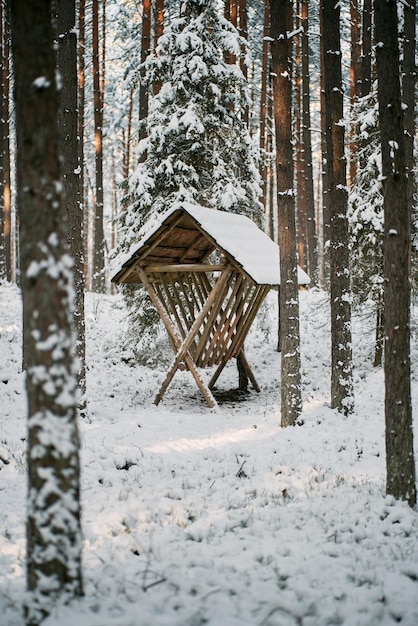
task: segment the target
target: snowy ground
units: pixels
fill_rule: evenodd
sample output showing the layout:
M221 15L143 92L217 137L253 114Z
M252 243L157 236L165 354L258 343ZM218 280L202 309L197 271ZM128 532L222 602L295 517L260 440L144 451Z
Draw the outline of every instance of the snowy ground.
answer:
M390 625L415 626L418 622L418 512L384 495L385 473L382 371L372 369L373 329L368 318L356 318L354 326L356 413L345 419L329 408L329 368L328 307L323 293L301 292L301 322L304 407L301 426L281 430L278 374L280 357L274 350L276 319L271 312L255 329L247 343L247 355L263 391L223 402L219 412L208 410L189 374L177 374L162 403L156 408L151 402L166 370L132 366L128 352L119 348L125 313L118 296L87 296L88 382L89 416L81 422L85 598L68 608L59 608L44 624L48 626L256 626ZM0 625L23 626L21 608L24 596L25 444L25 402L20 360L21 315L19 293L13 285L0 285ZM412 393L416 421L418 412L418 339L414 333ZM218 380L224 390L237 385L234 364Z

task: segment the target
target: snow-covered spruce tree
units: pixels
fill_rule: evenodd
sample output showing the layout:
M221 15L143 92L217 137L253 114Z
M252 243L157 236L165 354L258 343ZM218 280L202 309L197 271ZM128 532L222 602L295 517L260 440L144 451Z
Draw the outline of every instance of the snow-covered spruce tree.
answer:
M350 235L351 267L352 289L357 304L362 305L367 302L372 303L375 310L376 320L376 337L374 359L375 366L381 365L383 345L383 235L384 227L383 204L383 192L381 178L381 155L378 119L378 107L376 93L376 84L371 92L358 100L353 108L351 123L357 130L356 136L358 164L356 176L349 195L349 207L348 211Z
M245 214L260 224L262 220L262 206L258 200L260 196L259 175L247 126L241 118L241 113L249 102L248 84L238 65L227 64L223 56L228 52L238 57L247 43L221 14L217 0L187 0L181 4L180 16L172 21L160 38L155 53L149 56L145 63L145 79L151 90L152 85L159 85L159 91L150 98L147 122L147 136L139 145L138 166L128 181L127 210L123 218L119 251L126 251L138 238L139 231L151 217L182 201L198 203L211 208ZM144 332L155 333L154 317L141 289L124 288L131 319L130 327L132 335L144 339Z

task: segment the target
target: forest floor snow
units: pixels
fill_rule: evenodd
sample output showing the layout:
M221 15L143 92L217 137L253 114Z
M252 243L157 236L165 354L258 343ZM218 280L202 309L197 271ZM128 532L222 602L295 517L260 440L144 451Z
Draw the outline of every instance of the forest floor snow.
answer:
M329 308L325 294L309 289L300 293L303 413L298 427L280 428L280 355L275 351L277 318L273 293L248 338L245 352L261 388L261 393L219 394L220 408L217 412L207 407L190 374L178 372L158 408L151 402L167 370L166 362L153 367L134 364L128 349L121 347L125 324L125 311L120 296L86 295L86 316L88 384L88 416L80 421L82 476L84 597L67 607L58 606L43 626L316 626L333 625L356 626L418 625L418 510L385 495L384 388L382 369L373 369L373 321L366 314L354 316L355 413L345 418L329 407L330 369ZM26 404L21 366L21 300L16 286L0 285L0 622L2 626L24 626L22 607L25 595ZM418 448L418 339L415 327L412 334L412 386L416 452ZM237 387L237 371L232 362L217 381L221 391Z

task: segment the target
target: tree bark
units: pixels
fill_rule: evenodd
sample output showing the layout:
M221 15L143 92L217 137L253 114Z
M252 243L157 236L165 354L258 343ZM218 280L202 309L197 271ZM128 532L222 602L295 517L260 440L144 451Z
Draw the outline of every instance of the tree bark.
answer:
M301 0L301 25L303 29L302 36L302 140L304 148L304 180L306 203L307 225L307 237L308 259L307 269L310 277L312 285L316 285L318 277L318 245L316 228L313 174L311 130L310 97L309 45L309 17L308 13L309 5L309 0Z
M321 68L320 85L320 110L321 132L321 171L322 193L322 229L320 233L321 239L321 250L322 252L320 281L323 286L328 283L329 275L329 253L330 231L330 224L331 220L330 213L330 203L329 192L327 144L325 91L325 77L324 66L325 62L324 55L324 34L323 13L320 9L320 37L321 41L320 50L320 64Z
M299 320L299 312L296 247L295 202L293 183L293 154L291 121L292 99L292 46L287 34L293 31L292 0L272 0L271 7L272 65L276 143L277 197L278 207L278 239L280 250L280 291L281 345L282 350L281 365L281 426L288 426L296 423L302 409L301 392Z
M122 157L123 165L123 178L126 180L129 176L130 171L131 151L132 122L133 110L133 91L131 88L129 98L129 103L127 125L127 129L123 131L123 159Z
M340 17L339 5L333 0L322 0L321 7L323 27L324 74L327 168L331 213L330 236L330 285L331 307L331 407L345 414L352 412L353 408L352 359L351 326L351 304L349 267L347 207L348 197L346 174L346 161L344 148L343 103L340 37L339 29Z
M72 309L73 284L70 258L64 226L65 216L61 192L62 184L59 153L58 100L56 77L57 64L52 23L52 3L44 0L15 0L11 5L17 146L17 199L20 217L21 278L23 302L23 339L26 368L26 383L28 403L28 433L27 596L26 615L27 625L36 626L56 608L57 604L66 603L82 593L78 439L77 422L77 383L74 373Z
M82 230L83 234L83 271L85 287L89 288L90 284L88 253L88 216L85 205L84 186L85 179L84 174L84 135L85 113L85 0L78 0L78 114L77 118L78 128L79 179L78 201L80 210L83 215L83 226Z
M9 105L10 89L10 40L9 17L9 7L8 3L2 3L2 45L1 66L2 70L0 74L2 89L0 105L0 124L1 128L0 151L0 162L2 217L2 227L1 231L2 237L1 248L2 246L3 269L2 274L6 280L11 281L15 279L15 266L13 236L12 219L11 194L11 175L10 152L10 109Z
M362 44L363 48L362 53L362 63L361 78L362 82L361 87L361 95L364 96L370 93L372 84L372 0L364 0L363 3L362 38Z
M302 86L302 34L300 28L300 0L296 0L296 18L295 29L297 33L295 37L294 89L295 93L295 137L296 149L295 153L296 177L297 242L298 250L298 263L303 270L307 271L308 267L307 254L308 250L307 225L307 209L305 188L304 147L302 132L302 111L303 107Z
M155 0L155 8L154 31L154 44L153 49L155 50L157 46L159 37L163 34L164 30L164 0ZM153 86L153 92L155 96L160 90L161 85L157 80Z
M150 53L151 43L151 0L143 0L142 17L141 51L141 64L143 64ZM148 87L145 83L145 70L141 69L141 79L139 93L139 141L145 139L146 135L146 122L148 115L148 108L149 92ZM143 153L140 160L144 162L147 154Z
M62 81L62 87L59 93L59 113L60 149L62 160L63 186L63 205L66 216L65 223L69 248L74 264L73 270L75 291L74 310L74 317L76 332L76 350L80 365L77 372L78 383L82 396L82 405L85 405L86 378L85 363L84 285L83 224L83 210L80 202L81 190L80 174L81 164L79 157L77 68L77 41L75 31L76 8L74 0L56 0L57 14L58 66Z
M239 0L238 8L239 26L239 31L244 40L248 42L248 23L247 4L247 0ZM248 71L246 55L247 47L245 44L241 46L240 59L240 68L246 80L248 77ZM250 126L250 108L248 104L243 107L241 115L243 121L249 129Z
M4 151L4 136L5 132L4 125L3 109L4 91L4 79L3 72L1 72L0 77L0 281L7 279L6 268L5 234L5 222L4 199L4 188L5 188L3 159ZM0 62L2 69L4 62L4 31L3 8L3 2L0 0Z
M404 31L403 54L402 72L403 78L402 101L406 106L404 113L406 173L408 180L408 205L413 207L413 196L415 183L414 174L414 140L416 128L415 117L415 98L417 79L417 69L415 61L416 39L416 0L408 0L408 3L403 5L404 15Z
M270 0L265 0L264 9L263 41L262 50L261 85L260 118L260 124L259 128L260 136L259 146L260 150L260 171L262 182L262 196L261 201L267 216L267 179L268 171L266 150L267 128L266 122L267 118L267 103L268 93L269 71L269 54L270 46L269 42L270 28Z
M93 76L94 120L95 144L95 191L94 214L94 236L93 259L93 291L101 293L105 292L105 249L104 222L103 158L103 94L101 88L100 65L99 36L99 0L93 0L92 5L92 40Z
M410 282L411 208L408 195L404 134L404 124L400 84L400 65L399 60L397 6L396 0L390 0L386 2L375 1L376 47L376 57L382 162L384 206L384 290L385 312L385 400L387 492L399 499L407 500L412 507L416 504L416 493L412 417L410 371Z
M350 104L352 109L361 93L361 36L360 19L359 0L350 0L351 44L350 75ZM357 134L355 128L351 128L350 153L349 169L350 173L350 183L352 184L355 179L357 171L357 144L353 139Z

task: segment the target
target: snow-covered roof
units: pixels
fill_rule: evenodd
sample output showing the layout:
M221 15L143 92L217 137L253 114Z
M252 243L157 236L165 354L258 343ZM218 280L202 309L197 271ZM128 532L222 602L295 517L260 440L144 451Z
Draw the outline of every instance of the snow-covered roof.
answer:
M130 266L143 257L166 263L179 263L202 262L213 250L217 249L228 258L233 260L256 284L263 285L278 286L280 282L279 255L279 247L253 222L245 216L212 209L189 203L175 204L171 209L157 217L151 223L147 224L138 243L134 244L128 253L120 256L116 259L111 272L113 281L118 282ZM298 284L306 284L310 282L308 275L298 267ZM182 245L183 233L193 230L193 224L197 235L193 242L185 237ZM177 234L175 237L173 224L177 224ZM176 259L174 248L181 251ZM154 243L160 236L160 242L156 248ZM167 236L163 236L166 228Z

